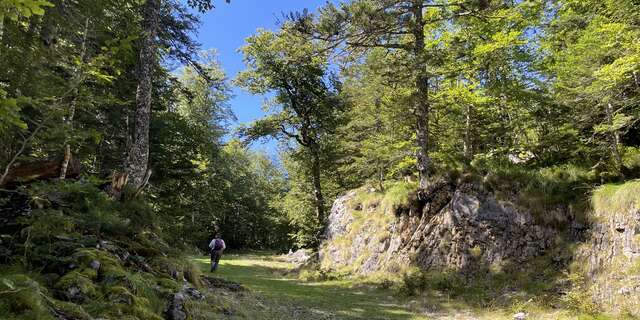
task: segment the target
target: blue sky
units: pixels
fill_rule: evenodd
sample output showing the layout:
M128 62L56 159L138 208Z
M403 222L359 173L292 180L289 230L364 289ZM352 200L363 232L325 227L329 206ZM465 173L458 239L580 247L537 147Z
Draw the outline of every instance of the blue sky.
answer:
M202 24L197 35L197 39L202 45L202 49L216 49L219 55L219 59L228 77L232 80L244 67L242 56L237 50L244 44L245 39L256 32L258 28L277 30L279 21L283 20L283 14L293 11L299 11L307 7L311 12L325 4L327 0L233 0L228 4L221 0L217 0L215 9L202 16ZM234 98L230 101L230 105L238 120L237 124L250 122L265 115L261 108L264 97L253 95L238 88L234 88ZM263 143L254 143L253 148L257 150L262 150L272 155L276 153L276 145L274 141Z

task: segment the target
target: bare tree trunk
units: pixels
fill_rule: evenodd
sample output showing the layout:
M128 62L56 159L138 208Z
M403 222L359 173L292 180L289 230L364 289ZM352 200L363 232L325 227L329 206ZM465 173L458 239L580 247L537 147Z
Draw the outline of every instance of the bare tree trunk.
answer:
M132 145L128 151L128 155L125 162L125 170L129 176L129 182L133 187L138 188L142 186L147 175L149 152L149 129L153 87L152 83L153 77L153 70L156 63L158 26L159 12L159 0L146 0L144 7L143 35L139 57L139 77L136 95L136 108L134 118L134 129Z
M73 81L75 86L71 103L70 104L70 111L68 116L65 120L65 124L70 128L73 129L73 120L75 115L76 109L76 105L79 85L81 77L79 67L75 66L73 71L75 80ZM70 143L66 142L64 149L64 155L59 178L60 180L64 180L66 177L68 166L72 156ZM81 49L79 59L79 63L83 64L86 53L86 46L89 22L88 17L85 21L82 43L81 44Z
M3 37L4 33L4 22L5 18L4 13L0 13L0 45L1 45ZM0 47L1 49L1 46Z
M622 173L622 161L621 154L619 148L620 138L618 130L611 130L609 133L610 147L612 150L613 155L616 166L620 173ZM607 103L607 105L605 106L607 122L610 127L613 127L613 108L611 103Z
M430 159L428 154L429 138L428 134L429 126L429 119L430 107L428 99L429 89L429 77L427 73L424 53L425 40L424 36L423 5L423 0L413 0L412 11L415 21L412 31L414 38L414 46L413 51L417 75L415 80L416 89L414 97L416 124L416 141L418 149L416 153L417 167L419 174L420 184L420 188L427 188L429 184L429 179Z
M470 164L473 156L471 137L471 115L472 109L470 104L467 103L465 113L465 128L464 139L463 152L466 164Z

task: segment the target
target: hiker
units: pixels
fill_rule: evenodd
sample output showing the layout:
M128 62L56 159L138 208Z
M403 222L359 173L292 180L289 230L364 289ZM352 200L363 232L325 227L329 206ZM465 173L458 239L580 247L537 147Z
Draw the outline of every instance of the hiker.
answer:
M220 238L220 234L216 233L213 240L210 242L209 247L211 251L211 272L213 272L217 269L219 261L222 255L222 254L226 247L224 240Z

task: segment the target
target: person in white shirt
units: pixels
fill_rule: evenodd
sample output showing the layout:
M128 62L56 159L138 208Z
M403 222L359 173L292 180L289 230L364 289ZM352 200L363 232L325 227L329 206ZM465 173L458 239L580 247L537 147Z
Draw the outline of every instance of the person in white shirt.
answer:
M226 248L225 242L221 238L219 233L216 233L213 238L209 244L211 255L211 272L217 271L216 270L223 252Z

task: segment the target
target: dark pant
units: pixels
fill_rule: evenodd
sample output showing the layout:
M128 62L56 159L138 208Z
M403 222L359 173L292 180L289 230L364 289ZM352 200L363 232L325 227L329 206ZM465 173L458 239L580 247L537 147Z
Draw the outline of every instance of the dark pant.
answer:
M215 271L217 269L219 261L222 255L222 251L220 250L212 250L211 253L211 271Z

